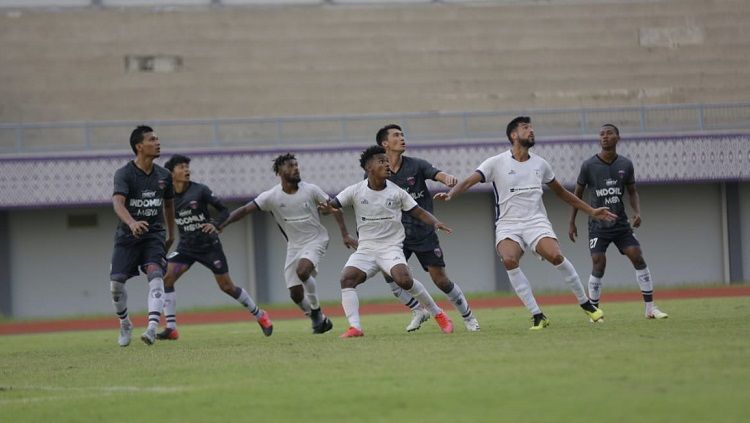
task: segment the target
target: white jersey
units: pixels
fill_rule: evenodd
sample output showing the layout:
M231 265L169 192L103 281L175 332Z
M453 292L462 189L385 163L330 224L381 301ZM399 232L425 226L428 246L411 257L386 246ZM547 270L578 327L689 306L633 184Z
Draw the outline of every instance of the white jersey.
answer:
M258 195L253 201L260 210L267 211L272 214L288 242L288 248L301 247L313 241L328 241L328 232L321 223L317 204L328 201L329 196L316 185L304 182L299 182L297 192L290 194L285 193L280 184Z
M482 182L492 182L495 196L496 226L506 224L515 226L549 221L542 199L543 191L543 185L555 180L555 176L548 162L536 154L530 155L528 160L521 162L514 159L510 150L487 159L476 169L482 175Z
M395 246L402 247L405 235L404 228L401 221L402 211L409 211L417 207L416 201L406 191L387 179L385 189L378 191L373 190L368 187L368 180L366 179L348 187L335 197L342 207L352 206L355 212L359 242L359 249L372 250L376 251Z

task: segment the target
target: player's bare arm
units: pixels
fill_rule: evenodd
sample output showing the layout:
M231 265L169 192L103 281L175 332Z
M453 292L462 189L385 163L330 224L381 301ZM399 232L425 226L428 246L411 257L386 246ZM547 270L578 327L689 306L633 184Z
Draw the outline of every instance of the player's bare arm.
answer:
M253 200L248 203L232 211L229 216L219 227L219 231L223 230L226 226L243 218L258 209L257 205Z
M577 231L577 227L575 222L577 215L578 209L572 206L572 210L569 225L569 229L568 234L571 241L575 242L578 235ZM582 200L585 187L577 183L574 191L574 195Z
M344 219L342 209L333 208L331 212L340 230L343 242L346 247L356 250L358 246L358 242L356 238L352 237L349 232Z
M147 232L149 226L146 221L136 221L130 214L125 205L126 197L117 193L113 197L113 207L116 214L130 229L134 236L137 237Z
M455 186L458 182L458 179L454 175L446 173L441 171L436 174L435 179L436 180L451 188Z
M175 217L174 199L164 199L164 214L166 222L167 238L166 237L165 247L167 251L171 248L172 244L174 243L176 230Z
M435 194L433 198L437 200L448 201L464 192L470 188L477 183L481 182L482 177L480 173L475 171L470 175L462 181L457 183L448 193L439 193Z
M446 226L441 222L433 215L427 211L418 206L408 212L411 216L425 223L434 227L436 231L442 230L449 234L452 234L452 229Z
M556 180L551 180L547 185L557 196L570 205L588 214L597 219L608 221L615 221L617 216L605 207L595 209L566 189Z
M631 219L631 225L635 228L640 227L642 221L641 217L639 195L636 188L636 183L625 185L628 191L629 199L630 204L634 211L634 213Z
M328 199L327 201L318 203L318 207L319 211L324 214L334 213L338 209L343 208L337 199L333 198L334 199Z

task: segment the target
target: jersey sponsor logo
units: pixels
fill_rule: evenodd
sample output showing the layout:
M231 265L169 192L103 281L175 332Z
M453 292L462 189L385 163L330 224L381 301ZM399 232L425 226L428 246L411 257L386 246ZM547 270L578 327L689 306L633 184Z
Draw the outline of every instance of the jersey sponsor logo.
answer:
M614 179L607 179L606 178L605 183L608 187L614 186L618 184L618 181Z
M362 216L361 219L363 221L377 221L390 220L394 219L390 216L380 217L370 217Z
M143 198L155 198L156 196L156 191L148 190L143 190L141 196Z
M201 213L197 215L191 215L183 217L177 218L175 220L176 223L181 226L195 224L193 223L200 222L204 222L207 220L204 214L202 213Z
M162 207L162 198L140 199L132 198L129 202L130 207L139 208L143 208Z
M414 186L416 183L416 179L413 177L409 177L406 179L406 183L410 186Z
M520 192L532 190L540 189L540 187L511 187L510 190L511 193L516 192Z
M610 187L608 188L595 189L595 193L597 197L602 197L615 195L620 196L622 195L622 191L620 187Z
M424 191L419 191L421 192L411 192L410 194L415 201L424 197Z
M368 200L366 199L362 199L360 202L360 204L369 204Z

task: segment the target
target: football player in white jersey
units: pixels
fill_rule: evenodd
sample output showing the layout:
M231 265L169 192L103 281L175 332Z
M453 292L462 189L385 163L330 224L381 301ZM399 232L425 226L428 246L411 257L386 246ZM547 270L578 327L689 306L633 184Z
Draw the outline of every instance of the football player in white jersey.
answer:
M400 286L420 302L435 319L443 333L451 333L453 329L452 321L437 305L421 283L413 279L407 264L403 250L405 231L401 220L402 211L438 230L443 230L448 233L453 232L430 213L419 207L411 195L389 180L390 171L388 160L383 147L377 145L369 148L361 154L360 164L367 174L367 179L346 188L333 199L321 204L321 210L329 212L342 207L352 206L355 210L359 240L359 247L349 258L342 272L341 283L343 308L350 326L340 338L359 337L364 335L360 322L358 298L355 287L379 272L385 272Z
M225 222L221 225L222 229L228 225L257 210L271 212L287 241L287 253L285 265L285 280L292 299L312 321L313 333L318 334L332 330L332 323L320 309L316 281L318 262L327 250L329 239L328 232L320 222L318 204L326 201L330 198L322 189L315 185L301 181L299 165L294 154L288 153L279 156L274 160L273 170L280 178L280 184L262 193L245 205L233 211ZM341 212L336 210L333 214L340 229L344 244L349 248L357 249L357 241L349 235Z
M470 175L446 193L438 193L433 198L448 201L480 182L491 182L494 190L496 218L495 222L496 250L504 265L514 290L532 315L532 330L541 330L549 325L549 320L542 312L533 296L529 282L519 266L520 260L527 248L549 262L559 270L563 279L574 293L580 306L593 323L603 318L603 312L591 303L585 293L579 277L574 267L562 254L559 243L550 223L542 200L543 184L547 185L557 196L570 205L598 219L612 221L617 217L605 207L595 209L565 189L557 180L549 164L538 155L529 153L529 149L536 143L530 117L517 117L507 125L506 134L512 145L511 149L487 159Z

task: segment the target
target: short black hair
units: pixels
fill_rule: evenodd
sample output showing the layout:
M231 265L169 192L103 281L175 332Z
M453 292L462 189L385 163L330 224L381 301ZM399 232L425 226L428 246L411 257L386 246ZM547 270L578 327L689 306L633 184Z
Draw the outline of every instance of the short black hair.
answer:
M368 148L361 153L360 160L360 166L365 169L368 162L376 155L381 154L385 154L385 149L379 145L375 145Z
M379 129L376 135L376 143L380 146L382 146L383 142L387 140L389 131L392 129L395 129L402 132L402 128L396 124L389 124Z
M613 124L609 123L605 123L601 126L602 128L607 127L611 127L619 137L620 134L619 133L619 128Z
M520 124L525 123L527 124L531 122L531 118L527 116L518 116L509 122L506 128L506 135L508 139L512 144L511 133L517 129Z
M291 153L287 153L278 156L274 160L273 168L274 172L278 175L279 171L279 168L284 165L285 162L293 160L296 160L295 154Z
M140 125L131 132L130 141L131 148L133 152L137 154L136 145L143 142L144 134L155 131L151 127L144 125Z
M179 154L175 154L165 163L164 167L172 172L177 165L182 164L189 164L191 160L189 157Z

